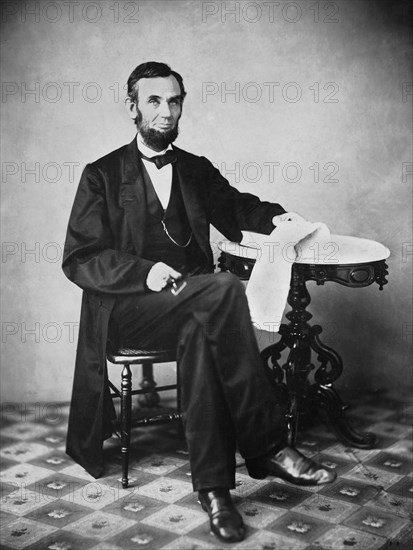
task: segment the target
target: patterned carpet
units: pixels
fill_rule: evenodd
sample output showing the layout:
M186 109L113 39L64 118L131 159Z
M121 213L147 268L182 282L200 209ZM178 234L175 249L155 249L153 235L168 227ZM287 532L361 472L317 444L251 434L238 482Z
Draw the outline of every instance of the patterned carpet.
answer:
M410 548L413 537L412 517L413 501L412 428L413 406L410 391L362 396L349 411L359 427L375 432L381 439L380 449L365 451L345 448L321 422L301 435L298 447L308 455L338 471L338 478L334 484L315 489L301 488L276 480L255 481L247 475L242 459L238 456L237 487L232 494L248 528L246 540L237 544L222 544L210 533L207 515L202 510L192 489L186 448L173 426L141 429L134 432L132 458L130 463L131 487L123 491L120 482L119 440L115 436L106 443L107 476L96 481L64 454L68 406L3 404L1 437L1 548L35 550L126 550L140 548L170 550L234 548L248 550L316 550L369 550L387 548Z

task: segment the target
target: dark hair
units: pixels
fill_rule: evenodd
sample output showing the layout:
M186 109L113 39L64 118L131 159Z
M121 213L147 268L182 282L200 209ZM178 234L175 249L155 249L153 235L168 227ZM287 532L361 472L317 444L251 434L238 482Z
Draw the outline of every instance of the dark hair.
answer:
M178 73L172 70L168 64L152 61L151 61L149 62L143 63L136 67L129 77L127 83L127 91L129 98L133 101L137 100L137 92L135 89L136 83L143 78L150 78L174 76L179 83L181 94L181 101L187 95L184 86L182 76Z

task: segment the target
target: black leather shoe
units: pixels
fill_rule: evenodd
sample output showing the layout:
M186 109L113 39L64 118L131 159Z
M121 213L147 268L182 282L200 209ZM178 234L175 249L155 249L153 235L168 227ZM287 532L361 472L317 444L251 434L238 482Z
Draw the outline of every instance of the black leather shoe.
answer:
M245 528L243 522L242 517L236 509L231 499L229 490L223 489L216 489L212 490L203 490L199 491L199 501L203 509L208 513L210 520L211 531L223 542L238 542L243 540L245 535Z
M299 485L319 485L333 482L337 476L336 472L320 465L303 455L295 449L287 446L280 451L276 453L253 459L246 460L246 465L250 476L256 479L263 479L270 475L278 477L286 481Z

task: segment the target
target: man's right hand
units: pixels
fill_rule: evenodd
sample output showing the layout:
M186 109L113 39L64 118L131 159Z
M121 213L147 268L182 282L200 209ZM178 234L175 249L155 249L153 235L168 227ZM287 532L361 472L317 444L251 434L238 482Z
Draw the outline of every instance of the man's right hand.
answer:
M182 274L175 270L173 268L162 262L158 262L153 265L149 272L147 276L146 284L149 289L153 291L158 292L165 288L169 282L170 278L175 279L179 278Z

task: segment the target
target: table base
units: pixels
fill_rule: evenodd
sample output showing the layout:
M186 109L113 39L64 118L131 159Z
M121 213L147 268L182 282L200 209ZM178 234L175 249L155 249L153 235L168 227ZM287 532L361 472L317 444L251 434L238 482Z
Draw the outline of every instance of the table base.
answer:
M338 438L347 445L363 449L369 449L377 446L378 440L375 434L369 432L361 433L352 427L346 416L348 405L344 403L332 383L310 383L307 378L309 374L315 367L309 360L312 351L316 352L321 369L326 369L328 363L333 362L336 369L342 370L342 363L338 354L330 348L322 344L318 336L322 329L317 325L308 328L310 336L304 346L296 345L297 341L291 334L291 326L282 325L280 330L283 334L279 342L264 349L261 354L262 360L279 399L286 409L286 418L288 430L288 445L294 445L296 441L299 425L308 423L308 419L314 418L315 414L319 408L324 409ZM283 351L288 347L290 351L286 363L281 367L278 362Z
M343 371L343 363L337 352L320 341L321 325L310 326L308 322L313 316L306 309L311 300L306 284L306 280L315 280L319 284L325 284L327 269L323 269L319 278L319 269L315 266L293 265L291 283L288 300L291 310L286 315L290 323L281 325L279 331L281 338L278 342L264 349L261 354L264 365L276 392L287 408L288 441L291 446L295 443L299 424L304 418L312 417L316 409L321 407L326 411L330 421L339 439L349 446L366 449L375 447L379 439L372 433L361 433L352 427L347 418L345 412L348 406L344 404L338 393L333 387L333 382L337 380ZM340 266L339 278L335 269L330 278L347 286L365 286L375 281L382 287L386 282L387 266L383 262L366 266L357 266L358 273L366 273L365 277L358 281L354 278L355 268L351 266ZM279 362L283 351L289 349L286 362L281 366ZM318 369L312 362L312 354L315 354L318 362ZM312 383L309 379L310 373L315 370Z
M329 281L353 288L362 288L377 282L380 291L387 283L388 267L383 259L364 263L344 264L317 264L293 263L290 289L287 301L291 309L286 315L289 323L280 325L280 340L260 352L264 366L280 402L287 409L286 418L288 426L288 438L290 446L295 443L299 424L313 417L318 408L323 408L327 413L330 421L339 439L348 445L359 448L368 449L376 446L379 439L372 433L361 433L352 427L346 416L348 406L344 404L333 384L340 376L343 370L343 363L336 351L322 343L320 339L322 328L318 325L310 326L308 322L313 316L306 309L312 300L306 287L306 281L314 281L320 286ZM222 250L218 264L222 271L229 271L235 274L242 280L247 281L250 276L256 259L237 256ZM286 362L280 366L280 360L283 352L288 353ZM318 369L312 362L312 357L315 353L318 363ZM314 371L311 381L309 375Z

